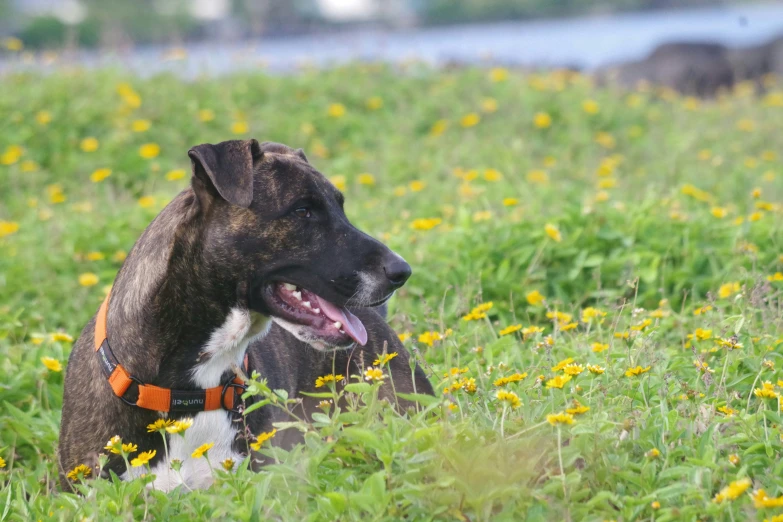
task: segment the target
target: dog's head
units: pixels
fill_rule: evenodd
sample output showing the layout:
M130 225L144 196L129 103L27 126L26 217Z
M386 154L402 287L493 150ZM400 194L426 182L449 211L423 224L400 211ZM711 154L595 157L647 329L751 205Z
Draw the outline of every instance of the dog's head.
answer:
M398 255L381 243L354 227L344 214L342 193L310 164L301 149L295 150L284 145L251 139L199 145L188 151L193 167L192 185L197 198L205 229L201 235L204 256L214 264L225 268L235 281L247 283L249 290L248 303L251 309L268 316L299 339L319 349L344 347L356 342L363 345L368 337L362 322L346 307L378 306L386 302L411 274L410 266Z

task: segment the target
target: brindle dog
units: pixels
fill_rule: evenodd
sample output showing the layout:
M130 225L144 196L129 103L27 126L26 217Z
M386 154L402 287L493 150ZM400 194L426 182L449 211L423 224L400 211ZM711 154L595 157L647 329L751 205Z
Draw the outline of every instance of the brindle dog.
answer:
M412 270L404 260L381 243L353 227L343 212L343 195L309 163L303 152L280 144L237 140L196 146L188 152L193 166L192 186L178 195L152 222L131 250L113 285L107 313L106 338L117 360L138 382L178 390L207 389L230 381L248 352L248 371L258 370L276 388L286 389L293 398L301 391L313 390L316 377L334 371L348 376L362 371L357 362L367 364L384 351L400 353L389 365L396 392L434 393L421 368L410 369L410 356L377 311L408 278ZM59 449L61 484L69 488L66 472L83 463L97 471L97 458L110 438L117 435L138 445L138 451L157 451L150 463L158 489L169 490L184 482L189 488L209 486L212 477L205 459L190 458L194 449L205 443L215 443L209 454L213 464L229 458L238 464L246 455L247 441L242 439L236 414L222 409L192 413L175 411L168 414L134 406L140 388L134 383L121 398L114 394L93 347L96 325L96 316L85 327L70 356L66 377ZM182 461L180 473L171 472L161 436L145 428L160 418L177 419L194 416L193 426L182 435L167 436L168 458ZM277 418L265 407L247 416L254 433L267 429ZM122 477L128 474L121 456L110 454L104 477L110 469ZM409 405L395 399L390 382L381 391L401 409ZM312 412L314 404L306 400L301 407ZM145 468L132 468L133 476Z

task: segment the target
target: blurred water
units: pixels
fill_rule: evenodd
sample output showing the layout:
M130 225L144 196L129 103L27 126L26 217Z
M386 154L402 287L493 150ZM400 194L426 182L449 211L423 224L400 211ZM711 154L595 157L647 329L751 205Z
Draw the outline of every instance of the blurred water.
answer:
M188 78L202 74L219 75L235 71L264 67L273 72L289 72L305 64L325 67L353 61L380 61L396 63L416 59L438 66L452 62L467 63L496 63L534 67L575 66L588 69L610 62L639 58L650 52L658 44L674 40L711 40L734 46L754 45L783 33L783 3L731 6L658 12L635 13L594 17L481 24L415 29L404 31L365 30L230 43L210 43L189 44L176 56L172 56L171 49L159 47L140 48L122 54L82 52L71 58L46 65L39 61L24 64L19 58L0 62L0 71L23 68L50 69L74 63L90 67L125 67L143 76L170 70Z

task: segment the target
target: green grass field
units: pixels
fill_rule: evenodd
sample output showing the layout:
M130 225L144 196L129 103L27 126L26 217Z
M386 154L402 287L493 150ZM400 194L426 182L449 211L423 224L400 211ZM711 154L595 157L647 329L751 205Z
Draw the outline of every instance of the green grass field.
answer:
M712 103L641 91L628 94L593 89L585 78L563 74L524 76L502 70L431 71L411 64L403 71L382 67L350 67L278 78L255 73L186 83L166 76L143 80L102 72L4 76L0 81L0 424L0 520L574 520L783 520L783 425L780 395L783 390L783 87L775 86L761 99L744 90ZM260 473L214 471L218 481L210 490L166 494L144 487L148 479L122 483L85 480L79 496L58 491L56 452L65 365L73 339L96 310L133 242L163 206L189 183L189 146L248 136L304 148L312 163L345 192L349 218L408 259L415 275L392 302L391 324L422 361L439 397L405 418L374 400L374 387L356 387L355 409L307 425L306 444L288 453L264 444L279 463Z

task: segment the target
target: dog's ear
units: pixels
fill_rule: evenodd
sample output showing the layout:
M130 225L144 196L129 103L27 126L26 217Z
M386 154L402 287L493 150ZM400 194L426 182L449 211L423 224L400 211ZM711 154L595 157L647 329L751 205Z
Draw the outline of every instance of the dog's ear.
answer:
M197 193L205 190L212 196L218 196L232 204L246 208L250 207L253 197L253 178L254 162L258 160L262 155L257 139L248 140L231 140L215 144L202 144L191 148L188 152L192 165L194 178L193 186ZM200 200L204 197L199 194Z

